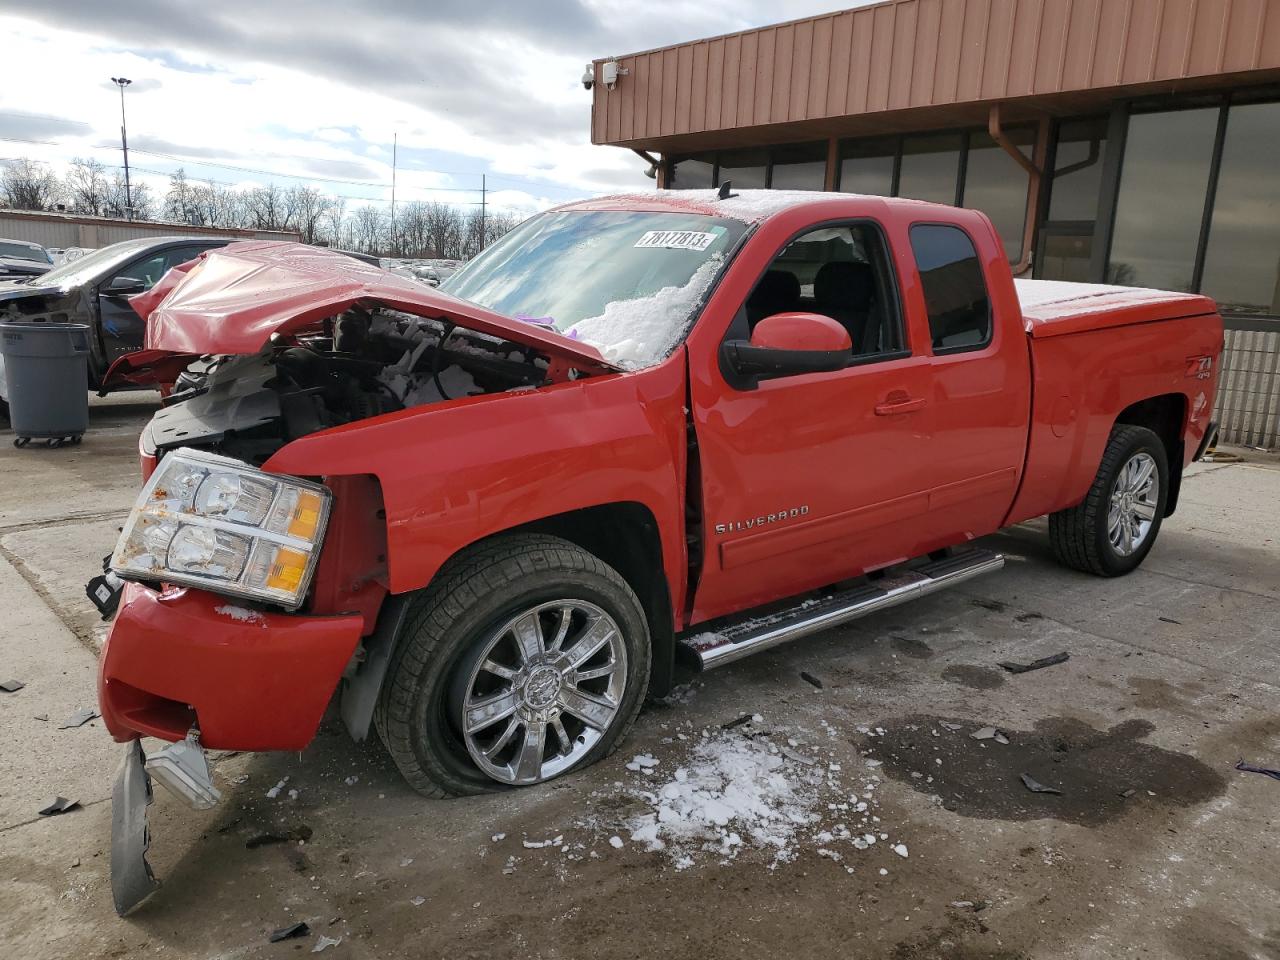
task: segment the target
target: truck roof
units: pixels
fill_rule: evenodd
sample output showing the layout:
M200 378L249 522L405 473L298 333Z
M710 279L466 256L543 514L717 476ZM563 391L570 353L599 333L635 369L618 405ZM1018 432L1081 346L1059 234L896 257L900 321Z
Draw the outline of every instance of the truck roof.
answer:
M555 208L559 210L610 210L655 212L668 211L729 218L748 223L757 223L777 213L802 206L824 206L843 205L850 201L869 201L894 207L922 207L956 209L941 205L903 198L889 198L880 196L818 191L755 189L735 190L729 198L720 200L718 191L713 189L657 190L641 193L615 194L568 203Z

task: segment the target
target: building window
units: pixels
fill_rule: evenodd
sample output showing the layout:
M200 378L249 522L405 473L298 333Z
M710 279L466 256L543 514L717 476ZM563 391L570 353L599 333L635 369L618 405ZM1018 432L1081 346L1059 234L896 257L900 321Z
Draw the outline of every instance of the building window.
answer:
M1062 122L1059 128L1054 163L1048 217L1049 221L1096 221L1102 174L1102 157L1107 131L1107 118L1103 116Z
M897 196L948 204L956 203L961 150L964 142L961 134L944 134L906 137L903 141Z
M845 192L869 195L893 196L894 174L897 160L898 142L897 138L887 139L847 141L842 144L838 190Z
M967 234L957 227L938 224L917 224L910 228L910 241L920 275L927 310L934 354L940 354L982 349L990 342L992 332L990 304L981 267L975 247Z
M730 180L733 187L740 189L763 188L767 186L767 178L769 158L768 152L763 149L754 149L720 153L718 160L718 185Z
M825 142L777 147L772 152L769 184L772 189L825 190L826 159L827 149Z
M1007 258L1014 263L1021 258L1028 196L1029 176L1026 170L986 133L970 134L964 177L962 206L980 210L991 218L1003 242ZM1029 156L1035 133L1029 128L1006 131L1007 138Z
M1239 104L1229 107L1200 291L1216 299L1224 311L1243 314L1280 315L1280 170L1276 155L1280 140L1280 103Z
M675 161L671 166L670 182L666 186L671 189L701 189L710 188L715 185L715 168L714 159L685 158Z
M1107 282L1181 291L1193 291L1196 256L1220 109L1201 108L1170 112L1132 115L1129 121L1107 273Z

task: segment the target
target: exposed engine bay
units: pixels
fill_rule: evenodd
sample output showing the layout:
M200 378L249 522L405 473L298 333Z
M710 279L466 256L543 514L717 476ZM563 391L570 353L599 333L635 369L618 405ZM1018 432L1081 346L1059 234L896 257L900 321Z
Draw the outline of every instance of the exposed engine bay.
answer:
M528 346L458 327L450 323L383 308L367 309L356 307L325 321L320 333L290 337L277 337L258 355L204 357L192 363L176 382L173 391L144 432L144 448L157 451L186 446L212 450L259 466L287 442L321 430L405 409L465 397L536 388L548 380L549 359Z

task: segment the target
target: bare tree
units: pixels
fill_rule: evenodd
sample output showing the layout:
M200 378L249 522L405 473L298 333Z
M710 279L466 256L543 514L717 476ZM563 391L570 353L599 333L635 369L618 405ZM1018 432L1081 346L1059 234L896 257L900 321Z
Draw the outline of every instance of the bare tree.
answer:
M386 246L388 220L383 210L371 204L356 208L352 215L354 238L354 245L361 251L373 254L380 254Z
M65 179L65 190L71 209L76 212L93 216L102 216L106 213L110 183L107 178L104 166L94 159L74 158Z
M187 224L198 223L198 213L195 208L195 198L194 189L187 179L184 169L180 167L177 171L171 174L169 186L165 196L163 214L166 220Z
M60 200L62 193L62 185L57 176L42 164L25 159L14 159L6 162L0 175L0 197L7 208L19 210L39 211L52 209Z
M293 224L300 234L303 243L314 244L320 238L321 222L331 201L313 187L295 186L289 192L289 203L293 212Z
M346 198L334 196L329 198L323 218L325 239L332 247L343 247L342 239L345 216Z
M423 256L456 259L460 258L463 227L463 219L460 210L456 207L435 201L425 204L424 245L419 255Z
M122 172L116 171L107 185L102 215L110 218L128 219L130 204L134 220L154 220L157 214L155 201L146 182L140 181L132 184L128 191Z

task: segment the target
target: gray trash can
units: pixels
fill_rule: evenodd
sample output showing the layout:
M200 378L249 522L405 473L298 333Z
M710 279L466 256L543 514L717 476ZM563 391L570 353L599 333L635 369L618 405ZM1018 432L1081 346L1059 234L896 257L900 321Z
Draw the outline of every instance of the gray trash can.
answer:
M0 354L3 358L5 393L12 428L17 435L14 445L22 448L32 439L46 439L50 446L79 442L88 427L88 376L89 328L86 324L17 322L0 324Z

